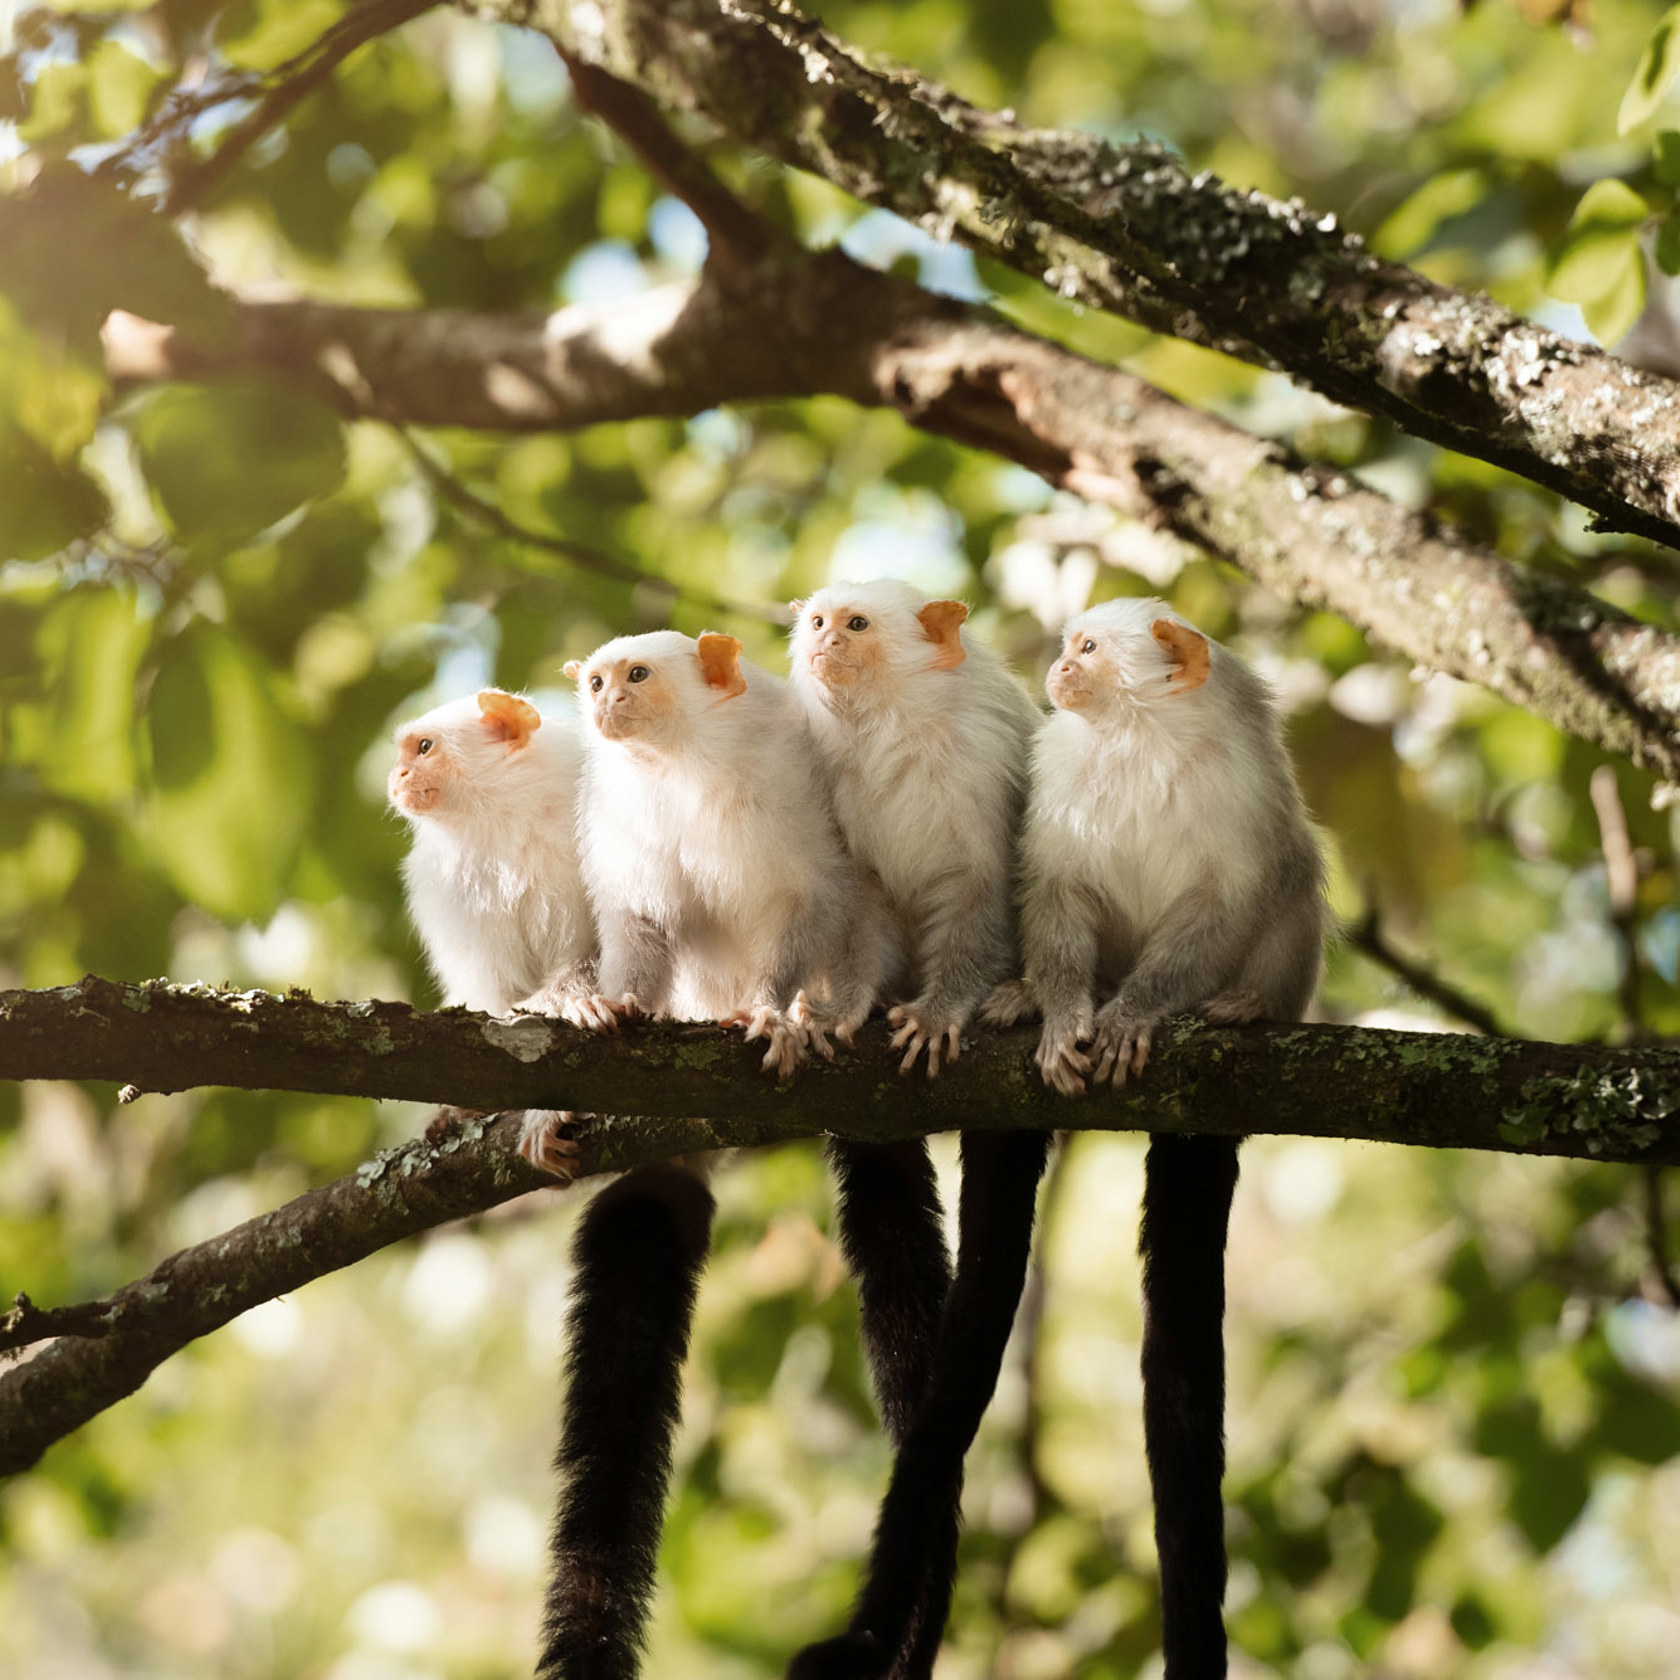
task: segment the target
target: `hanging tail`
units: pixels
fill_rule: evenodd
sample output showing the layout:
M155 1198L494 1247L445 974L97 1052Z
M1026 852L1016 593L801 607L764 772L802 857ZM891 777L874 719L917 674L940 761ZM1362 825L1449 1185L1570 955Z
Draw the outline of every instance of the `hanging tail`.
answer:
M1225 1245L1238 1168L1238 1139L1154 1134L1147 1155L1139 1249L1143 1260L1144 1321L1142 1367L1145 1443L1153 1493L1160 1574L1166 1680L1223 1680L1228 1666L1222 1610L1227 1568L1224 1544L1223 1469Z
M925 1138L882 1144L854 1142L832 1139L828 1151L837 1186L838 1227L842 1251L859 1291L861 1336L884 1425L894 1444L901 1444L928 1389L940 1319L952 1279L937 1185Z
M939 1327L927 1393L897 1453L889 1488L879 1516L866 1575L847 1633L797 1652L787 1671L789 1680L923 1680L932 1672L949 1607L956 1568L964 1458L994 1391L1026 1275L1037 1189L1048 1151L1047 1133L964 1133L958 1263Z
M574 1245L573 1303L568 1316L564 1414L556 1464L560 1503L552 1537L553 1572L546 1605L537 1680L632 1680L637 1673L654 1582L674 1434L680 1413L681 1383L700 1274L708 1251L714 1200L705 1185L684 1169L658 1165L631 1172L602 1191L586 1209Z

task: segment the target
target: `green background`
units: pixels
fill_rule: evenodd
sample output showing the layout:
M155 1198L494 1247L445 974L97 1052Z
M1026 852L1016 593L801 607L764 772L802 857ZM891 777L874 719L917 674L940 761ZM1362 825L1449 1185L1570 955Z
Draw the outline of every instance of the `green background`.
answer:
M1091 597L1155 591L1274 679L1346 917L1378 902L1388 932L1529 1037L1567 1039L1679 1028L1673 826L1641 774L1615 769L1644 870L1631 945L1612 923L1588 779L1603 757L1473 688L1397 664L1342 621L1267 596L1232 571L988 458L830 399L513 440L434 431L415 441L524 536L443 495L402 437L270 386L108 391L95 336L108 309L215 323L215 281L369 304L548 309L691 274L705 247L697 223L577 110L546 43L441 10L360 51L179 228L138 211L160 183L131 134L199 55L219 74L273 67L340 15L330 0L157 6L26 8L10 18L0 70L0 985L54 986L91 971L432 1001L396 882L405 831L382 807L394 723L488 679L569 705L558 666L612 634L664 621L669 594L599 576L552 545L586 544L677 585L677 627L731 629L775 669L785 653L757 610L839 576L884 570L974 602L976 627L1038 681L1059 619ZM1680 1333L1647 1274L1641 1180L1621 1168L1264 1139L1248 1147L1231 1240L1230 1616L1238 1675L1628 1677L1672 1674L1680 1627ZM24 1676L485 1677L528 1669L535 1648L568 1236L579 1197L542 1196L318 1282L194 1347L0 1493L0 1668ZM1494 0L1463 13L1439 0L917 0L823 7L835 30L1033 123L1164 139L1224 177L1332 210L1383 252L1575 333L1615 338L1650 300L1627 348L1659 364L1672 335L1662 270L1680 158L1663 35L1625 137L1616 113L1661 10L1627 2L1537 22ZM886 1472L815 1147L739 1161L720 1174L718 1247L703 1289L648 1673L706 1680L766 1675L842 1617ZM1136 1139L1074 1142L1048 1191L1036 1300L972 1460L961 1580L943 1679L1098 1680L1158 1672L1152 1542L1137 1409ZM84 1299L413 1133L420 1112L316 1097L201 1092L116 1108L111 1087L0 1086L0 1298ZM712 160L755 205L802 235L969 297L1453 519L1478 541L1672 628L1675 557L1587 530L1580 513L1493 468L1423 446L1253 370L1090 313L765 162L711 147ZM1378 1024L1440 1017L1349 946L1331 955L1323 1013ZM238 109L208 105L191 139L209 152Z

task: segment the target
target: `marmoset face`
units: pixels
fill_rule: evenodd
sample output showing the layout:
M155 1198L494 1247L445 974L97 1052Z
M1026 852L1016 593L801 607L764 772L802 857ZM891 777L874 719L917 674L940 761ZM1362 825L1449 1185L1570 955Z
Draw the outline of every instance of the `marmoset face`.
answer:
M931 601L915 587L891 579L829 586L796 606L791 648L796 676L805 675L824 693L835 697L891 694L900 682L928 670L953 670L965 657L959 631L968 609L958 601Z
M678 706L668 675L650 655L629 654L617 657L595 656L584 669L578 680L592 721L604 739L618 741L658 737L667 732Z
M389 802L402 815L416 817L431 814L446 797L447 790L458 773L439 732L428 732L423 722L407 726L398 736L398 760L389 773L387 788Z
M1062 654L1046 676L1046 689L1053 704L1064 711L1091 713L1116 702L1144 704L1198 687L1207 677L1209 666L1208 642L1201 634L1170 615L1162 601L1147 598L1107 601L1077 617L1065 627Z
M672 630L618 638L597 649L586 662L571 661L563 669L577 682L586 715L604 740L668 749L680 742L700 715L714 705L744 693L748 685L740 664L741 645L734 637L708 633L695 640Z
M813 678L825 687L845 690L875 681L884 673L890 655L887 644L872 612L864 603L847 599L836 591L824 591L803 609L799 626L797 655L803 658Z
M403 816L445 819L473 803L469 790L500 771L525 749L541 724L541 716L527 699L498 689L485 689L474 695L446 703L399 727L395 736L399 756L387 779L389 803Z

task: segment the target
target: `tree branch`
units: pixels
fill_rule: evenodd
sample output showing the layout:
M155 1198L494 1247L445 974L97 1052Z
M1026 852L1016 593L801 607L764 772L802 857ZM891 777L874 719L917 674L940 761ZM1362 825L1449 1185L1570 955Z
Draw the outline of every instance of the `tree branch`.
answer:
M395 29L437 4L439 0L361 0L305 49L260 79L261 95L251 109L233 125L208 156L177 167L160 207L164 215L180 215L199 207L257 141L285 120L291 111L326 80L343 60L365 43ZM118 154L131 168L157 147L184 142L199 102L190 99L166 104L158 120ZM229 90L227 99L256 94L254 88Z
M542 29L568 55L635 83L662 104L701 111L732 137L1053 287L1066 297L1288 373L1340 403L1387 416L1410 433L1507 468L1593 509L1601 524L1680 546L1680 386L1538 327L1480 295L1456 291L1372 256L1333 219L1195 173L1157 144L1115 146L1087 135L1026 130L1006 117L974 108L910 70L866 61L784 0L611 0L579 7L566 0L464 0L478 14Z
M192 1340L221 1327L246 1310L428 1228L488 1209L549 1181L516 1154L517 1119L471 1123L459 1136L435 1147L416 1142L378 1157L355 1174L315 1190L206 1242L179 1252L110 1297L68 1311L97 1320L97 1335L79 1327L8 1361L0 1354L0 1476L29 1468L51 1444L138 1389L157 1366ZM26 1317L0 1337L0 1346L21 1346L33 1337Z
M602 1041L543 1018L497 1019L457 1010L425 1015L399 1003L321 1003L307 997L91 978L53 990L0 992L0 1078L118 1079L155 1092L212 1084L451 1102L482 1110L564 1107L639 1111L633 1120L584 1115L576 1128L582 1174L621 1169L683 1153L833 1134L875 1140L945 1129L1059 1128L1298 1134L1642 1162L1680 1160L1680 1053L1317 1026L1217 1029L1183 1019L1165 1036L1136 1086L1071 1103L1044 1090L1031 1063L1034 1029L986 1037L934 1082L897 1077L880 1028L867 1029L858 1052L776 1087L758 1072L759 1051L709 1025L659 1025ZM516 1155L517 1116L472 1122L438 1145L418 1140L380 1155L353 1174L177 1255L103 1302L43 1311L23 1302L0 1328L0 1346L34 1348L0 1369L0 1474L26 1468L54 1441L137 1388L163 1358L254 1305L429 1227L472 1214L549 1183Z
M445 1103L481 1111L556 1107L639 1116L634 1122L596 1117L579 1125L583 1171L617 1170L680 1153L773 1143L827 1133L874 1141L950 1129L1066 1128L1322 1136L1623 1161L1680 1161L1680 1050L1651 1046L1629 1049L1318 1025L1219 1029L1184 1018L1157 1048L1142 1084L1070 1104L1042 1087L1031 1060L1035 1028L985 1036L936 1081L897 1078L877 1026L855 1052L779 1086L758 1073L761 1050L710 1025L648 1024L602 1039L544 1017L492 1018L456 1009L430 1014L393 1002L334 1003L157 981L129 984L92 977L54 990L0 992L0 1078L108 1080L159 1093L215 1084Z
M1417 995L1451 1017L1488 1036L1499 1036L1504 1028L1491 1010L1426 965L1405 955L1388 938L1373 900L1359 919L1344 929L1346 942L1375 963L1397 976Z
M196 343L184 332L113 314L104 332L108 367L116 382L263 374L324 385L343 411L421 424L513 431L568 429L649 415L689 415L722 403L833 393L870 406L892 406L918 427L994 453L1184 538L1241 568L1283 597L1331 609L1416 662L1480 684L1570 734L1680 781L1680 638L1631 619L1588 593L1524 570L1349 478L1175 401L1145 382L1017 330L992 311L955 302L827 252L721 269L605 307L503 318L456 311L382 311L302 303L238 303L234 348Z

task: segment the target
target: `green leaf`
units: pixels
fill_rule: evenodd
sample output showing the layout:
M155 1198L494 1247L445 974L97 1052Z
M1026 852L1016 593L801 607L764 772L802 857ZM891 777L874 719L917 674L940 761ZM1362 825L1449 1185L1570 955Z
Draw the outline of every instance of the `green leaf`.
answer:
M1654 245L1654 257L1663 272L1670 275L1680 274L1680 207L1669 212L1659 224Z
M1635 242L1627 263L1620 273L1617 283L1594 299L1582 304L1583 317L1589 329L1601 345L1612 346L1631 328L1643 309L1646 297L1646 277L1642 254Z
M103 138L114 138L135 129L145 117L153 91L162 77L152 65L109 37L98 44L86 58L88 108L94 131Z
M1378 253L1399 261L1409 259L1427 247L1442 223L1473 208L1487 194L1487 178L1479 168L1447 171L1426 181L1384 220L1371 241Z
M95 803L114 803L129 796L135 785L135 680L151 634L151 624L139 614L133 594L123 590L85 588L66 595L48 611L37 637L37 647L48 675L44 693L50 697L35 768L41 782L58 793Z
M1664 14L1651 35L1622 99L1618 113L1618 133L1624 135L1648 119L1661 104L1680 66L1680 4Z
M1625 333L1643 306L1646 286L1640 233L1651 212L1644 199L1621 181L1607 178L1588 189L1579 203L1552 264L1548 284L1554 296L1581 306L1590 330L1606 345Z
M186 898L227 919L265 919L281 900L307 824L312 800L311 758L301 732L276 701L271 672L250 649L225 632L201 624L175 642L153 685L146 721L151 763L149 818L155 860Z
M165 516L179 535L224 543L253 536L303 504L338 487L346 466L340 421L327 406L309 396L262 386L200 388L175 387L153 395L134 428L142 467Z
M227 297L212 286L169 223L133 203L111 184L94 179L68 164L43 168L26 195L0 200L0 288L32 327L97 365L100 360L98 330L111 309L119 307L161 323L190 324L199 341L231 330L232 314ZM66 260L66 252L83 254L84 260Z
M0 561L40 559L58 553L78 537L89 535L103 525L109 508L99 486L72 464L61 464L31 436L0 415Z
M1659 183L1673 187L1680 187L1680 131L1664 130L1656 135L1653 147L1654 171Z

